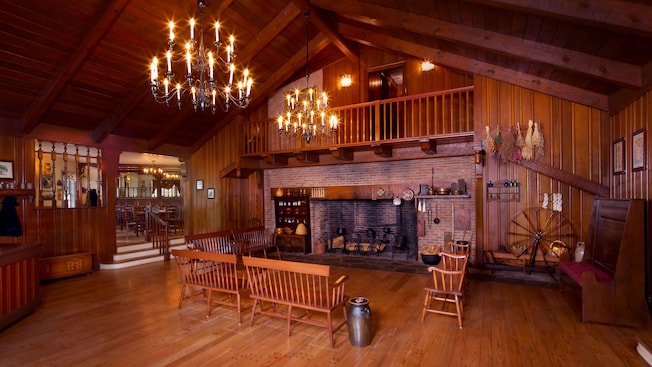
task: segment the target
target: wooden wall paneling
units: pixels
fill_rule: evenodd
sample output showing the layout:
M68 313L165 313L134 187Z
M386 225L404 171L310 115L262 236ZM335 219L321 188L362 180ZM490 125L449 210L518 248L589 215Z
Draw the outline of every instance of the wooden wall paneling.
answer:
M600 173L594 173L596 162L604 162L604 150L587 148L612 144L602 138L606 113L600 111L514 86L483 78L476 78L476 87L475 92L480 98L475 105L483 110L476 114L476 124L475 131L481 131L483 140L486 133L479 124L491 126L492 135L495 135L495 127L498 122L503 126L519 121L525 135L529 120L541 122L545 144L545 152L540 162L570 173L588 178L603 184ZM492 156L488 156L484 170L484 188L490 179L497 185L502 184L502 179L517 179L521 185L521 200L517 202L485 202L483 221L485 250L495 250L504 244L504 233L509 227L510 220L521 211L527 208L540 206L544 193L560 192L563 196L563 213L573 224L576 234L581 238L590 219L591 207L594 195L583 191L557 179L530 169L516 163L502 162ZM578 140L582 142L577 146L574 142Z
M323 91L327 92L329 96L329 105L334 106L341 106L355 104L360 102L360 95L359 90L364 86L366 89L366 84L362 84L357 65L354 65L348 58L323 68ZM352 85L347 88L342 88L339 83L340 79L344 74L350 74L352 79Z

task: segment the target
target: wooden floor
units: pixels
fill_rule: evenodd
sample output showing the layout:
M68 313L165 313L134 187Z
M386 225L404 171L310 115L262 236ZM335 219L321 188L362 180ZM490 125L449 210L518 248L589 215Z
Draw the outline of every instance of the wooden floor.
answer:
M635 349L637 343L636 330L579 322L577 315L569 311L557 289L488 281L471 281L463 330L459 330L455 317L428 314L421 322L421 309L425 287L432 281L428 275L399 273L349 268L334 268L335 275L349 274L347 294L370 299L374 336L370 346L359 348L350 344L346 328L335 333L335 348L331 350L326 330L307 325L293 325L292 336L286 337L284 320L258 316L252 328L247 322L237 326L236 309L216 305L209 320L205 318L205 304L201 297L187 301L182 309L177 308L179 289L173 262L149 264L120 270L102 270L91 275L56 281L42 285L43 304L37 311L0 334L0 366L331 366L645 366ZM248 310L242 319L248 320Z

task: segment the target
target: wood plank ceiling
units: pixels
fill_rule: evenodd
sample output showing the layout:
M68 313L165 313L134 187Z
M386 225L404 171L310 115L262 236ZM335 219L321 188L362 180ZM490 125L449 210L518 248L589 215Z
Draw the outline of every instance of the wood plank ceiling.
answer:
M239 64L248 66L254 75L253 106L266 102L265 96L302 75L305 68L305 9L310 10L310 69L316 70L344 58L359 62L357 45L361 44L430 60L437 64L497 79L608 111L612 100L618 95L634 95L649 87L652 56L652 6L643 1L599 0L446 0L430 1L408 0L292 0L206 0L205 16L210 24L218 18L225 32L235 33ZM73 136L93 144L119 144L127 149L185 156L199 147L241 112L195 113L189 107L181 111L154 102L148 87L149 63L153 56L163 54L166 46L167 22L173 18L182 29L188 18L198 15L198 0L0 0L0 133L55 139Z

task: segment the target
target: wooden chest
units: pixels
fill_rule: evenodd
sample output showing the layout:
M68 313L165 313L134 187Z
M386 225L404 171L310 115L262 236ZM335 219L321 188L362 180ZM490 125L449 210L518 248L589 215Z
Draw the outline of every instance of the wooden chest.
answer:
M86 252L84 253L80 253L68 255L45 258L40 259L40 279L41 281L83 274L90 274L93 270L93 253Z

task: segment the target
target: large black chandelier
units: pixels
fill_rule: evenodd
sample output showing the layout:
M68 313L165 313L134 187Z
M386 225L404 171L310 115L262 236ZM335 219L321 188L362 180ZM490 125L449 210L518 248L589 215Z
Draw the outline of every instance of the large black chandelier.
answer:
M311 87L309 83L309 60L308 45L309 41L308 26L309 12L307 9L304 13L306 20L306 88L301 90L297 89L287 92L285 99L285 110L277 119L279 133L294 137L299 136L308 143L319 135L331 135L337 131L338 121L337 117L333 115L328 116L328 97L326 92L319 94L318 87Z
M155 56L150 66L151 73L150 84L152 93L156 102L168 104L175 99L177 105L180 110L184 99L189 98L194 110L209 110L215 114L218 104L223 111L228 111L231 106L246 108L250 101L250 96L253 80L247 69L240 71L235 63L235 38L232 34L226 43L222 43L220 39L219 22L214 23L215 39L213 43L214 49L204 45L204 21L203 16L205 5L204 0L198 0L199 10L198 39L197 39L195 18L191 18L189 22L189 39L182 43L184 48L180 50L174 49L177 44L174 21L169 21L169 28L168 49L164 57L166 64L166 71L159 76L159 59ZM225 59L220 54L221 48L225 54ZM235 75L239 73L239 78Z

